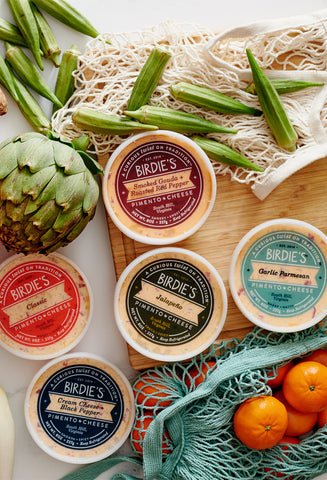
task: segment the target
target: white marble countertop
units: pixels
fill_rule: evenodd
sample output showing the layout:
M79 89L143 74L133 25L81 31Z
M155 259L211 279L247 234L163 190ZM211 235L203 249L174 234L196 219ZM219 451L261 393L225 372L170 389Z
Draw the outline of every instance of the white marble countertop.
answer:
M229 5L218 0L205 0L201 3L197 0L166 0L162 2L153 2L153 0L120 0L115 2L104 0L71 0L72 4L88 17L100 32L112 32L133 31L157 24L162 21L169 19L184 23L188 22L201 24L215 30L219 30L259 20L309 13L326 8L326 0L286 2L282 0L267 2L260 0L236 0ZM100 200L95 218L81 235L69 246L62 249L61 253L70 258L83 270L90 282L94 293L95 303L93 319L87 334L74 350L97 353L116 365L131 379L135 374L129 364L126 346L115 326L112 305L115 278L110 244L103 204ZM21 359L0 348L0 384L8 394L16 426L16 456L13 480L57 480L78 467L52 459L35 444L26 429L23 412L24 397L27 386L36 372L45 362ZM6 138L31 129L12 100L8 99L9 113L0 119L0 142ZM51 24L63 51L74 43L82 50L88 38L51 19ZM12 16L5 0L0 0L0 16L12 22ZM49 82L54 84L56 73L55 69L50 67L44 71ZM0 263L11 255L0 244ZM127 442L119 453L129 453L129 446ZM100 476L99 480L110 477L109 472ZM40 100L45 109L49 108L45 101ZM0 53L4 54L3 45L0 45ZM320 478L327 478L327 474Z

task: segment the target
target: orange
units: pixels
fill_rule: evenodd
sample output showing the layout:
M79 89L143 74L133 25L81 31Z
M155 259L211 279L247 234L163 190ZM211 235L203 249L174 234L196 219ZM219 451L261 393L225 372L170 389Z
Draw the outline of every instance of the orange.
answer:
M303 361L315 361L324 365L327 366L327 350L323 349L318 349L303 359Z
M277 369L277 373L276 377L271 379L267 381L267 386L268 384L271 388L275 388L281 385L285 376L289 369L293 366L293 362L291 361L290 361ZM273 376L273 372L269 372L268 376Z
M306 413L300 412L296 410L291 406L287 402L281 390L275 393L275 397L282 402L285 406L287 411L288 417L288 425L284 435L293 437L300 436L310 432L315 425L317 421L318 417L318 413Z
M318 428L322 428L327 422L327 408L318 413L318 419L317 424Z
M188 373L188 375L185 379L185 383L189 389L192 388L190 387L197 388L199 384L200 384L205 381L207 377L211 370L215 368L217 364L216 363L215 361L208 361L205 363L192 367ZM190 380L193 379L193 382Z
M292 367L287 373L283 382L283 393L286 400L292 407L301 412L318 412L327 407L327 367L320 363L312 361L303 361Z
M286 407L277 399L271 396L260 396L250 398L241 404L235 413L233 423L236 436L248 447L259 450L269 448L277 444L284 435L287 427L288 419Z
M138 418L135 423L134 427L131 434L131 443L135 451L143 455L143 445L144 439L147 429L154 418L151 413L152 412L147 412L143 418L143 419ZM170 440L171 442L170 435L166 429L163 434L162 443L162 453L167 456L171 451L169 444Z
M136 403L137 405L142 406L146 408L153 408L158 406L163 408L169 406L172 402L171 393L166 385L160 382L163 380L161 376L153 372L151 374L145 373L139 376L137 380L134 385L134 392ZM154 379L158 379L158 381L154 381ZM169 399L166 400L167 397L171 397Z
M278 443L279 444L296 444L300 444L300 439L299 439L295 437L285 435ZM286 449L287 449L287 446L285 445L286 446L281 448Z

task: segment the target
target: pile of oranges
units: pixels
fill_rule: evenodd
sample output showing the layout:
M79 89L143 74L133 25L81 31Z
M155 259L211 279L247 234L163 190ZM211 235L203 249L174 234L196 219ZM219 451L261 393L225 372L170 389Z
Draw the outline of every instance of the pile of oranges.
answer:
M236 436L247 446L254 449L264 449L269 448L279 443L300 443L302 437L307 435L316 428L320 428L327 423L327 350L317 350L308 356L295 362L291 361L278 368L276 377L267 382L272 389L273 396L266 395L250 398L240 405L234 415L233 423Z

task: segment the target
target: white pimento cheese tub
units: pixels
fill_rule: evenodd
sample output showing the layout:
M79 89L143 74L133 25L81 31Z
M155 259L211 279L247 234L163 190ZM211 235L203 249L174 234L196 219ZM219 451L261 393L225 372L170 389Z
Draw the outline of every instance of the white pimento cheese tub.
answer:
M226 318L227 308L227 297L223 281L213 266L201 256L189 250L173 247L166 247L150 251L135 259L124 271L117 282L114 301L115 317L120 332L129 345L145 356L160 361L179 361L188 359L204 351L215 341L222 329Z
M88 353L71 353L51 361L41 368L32 380L26 392L25 405L25 419L28 430L37 445L48 454L58 460L75 464L85 464L97 461L107 457L116 451L128 437L135 418L134 397L130 383L119 369L102 358Z
M327 237L320 230L305 222L293 219L278 219L263 223L254 228L245 235L234 251L231 262L229 283L232 295L236 304L243 314L253 323L268 330L279 332L296 332L314 325L323 319L327 313Z
M23 358L41 360L53 358L67 352L77 345L87 331L92 316L93 306L93 295L87 279L81 270L69 259L57 253L53 253L46 256L41 254L17 255L11 257L0 266L0 345L12 353Z
M214 205L216 194L216 178L211 162L203 150L194 142L182 134L161 130L143 133L131 137L120 145L110 157L105 170L103 182L103 197L106 209L112 220L121 231L132 239L146 244L165 245L183 240L194 233L204 224Z

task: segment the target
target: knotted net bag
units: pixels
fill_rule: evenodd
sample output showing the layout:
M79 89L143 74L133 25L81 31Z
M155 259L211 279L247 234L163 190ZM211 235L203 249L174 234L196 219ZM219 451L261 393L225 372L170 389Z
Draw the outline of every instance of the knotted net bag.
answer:
M136 421L131 436L134 441L135 452L139 450L135 441L137 429L142 429L149 416L153 418L142 441L143 459L108 458L67 476L61 480L92 480L116 463L126 460L130 460L143 467L143 479L148 480L196 480L211 479L218 480L235 479L260 480L277 478L282 479L309 480L327 471L327 426L312 432L298 444L289 444L286 449L281 444L265 450L249 449L236 438L233 428L233 415L240 404L250 397L273 394L267 383L269 373L276 375L278 366L291 360L302 358L314 350L327 347L327 326L324 322L320 325L295 334L269 334L257 327L241 341L237 339L212 345L208 352L195 358L189 363L172 363L146 370L147 381L143 373L134 381L134 390L137 404ZM147 387L159 383L162 387L162 400L149 407L149 395ZM206 364L210 369L207 378L195 388L198 376L191 374L194 369L201 371ZM135 475L117 473L111 479L135 480Z
M295 152L290 153L278 147L263 117L221 114L174 100L168 87L175 82L184 81L211 88L227 94L251 106L259 108L257 97L246 92L246 88L251 81L251 73L247 64L246 48L250 48L260 65L270 77L327 82L327 10L310 15L258 23L229 30L217 36L215 32L197 25L181 24L168 21L142 31L102 35L88 43L79 63L75 76L76 91L66 105L54 115L52 122L54 131L70 138L75 138L81 133L72 121L72 114L78 107L87 106L105 112L122 115L126 107L135 81L153 46L164 44L169 45L172 56L155 91L148 104L173 108L200 115L210 120L238 130L237 135L212 134L208 136L226 144L238 151L251 161L264 168L263 173L246 170L218 163L213 163L217 175L229 175L233 180L251 185L255 195L263 199L283 180L296 171L313 161L327 155L327 86L311 88L283 95L282 99L290 119L299 135L298 147ZM110 154L123 141L122 137L93 134L89 132L94 152L100 156Z

